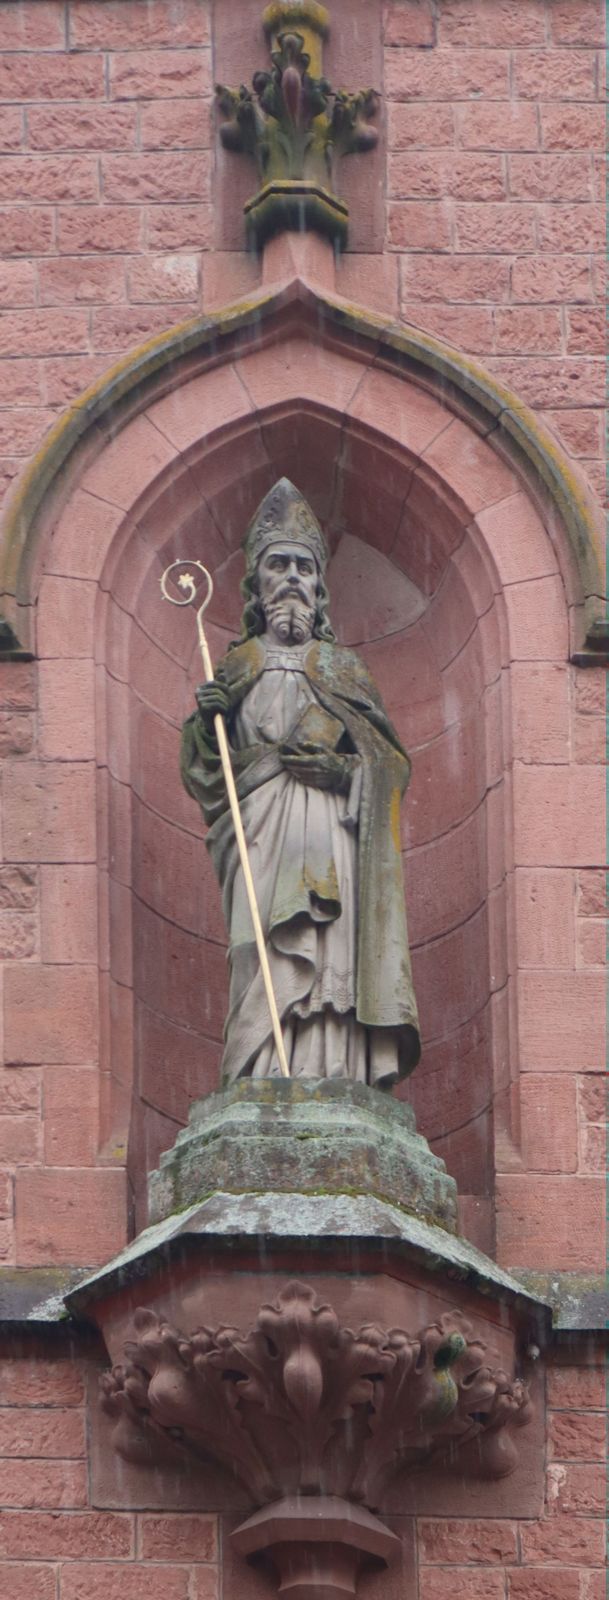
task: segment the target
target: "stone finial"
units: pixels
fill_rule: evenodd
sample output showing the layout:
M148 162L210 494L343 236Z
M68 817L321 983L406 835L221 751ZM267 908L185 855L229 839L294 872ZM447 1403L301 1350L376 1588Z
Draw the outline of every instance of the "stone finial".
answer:
M249 241L260 248L269 237L283 231L312 229L330 238L337 248L344 247L347 237L348 207L334 192L335 167L338 156L371 150L379 137L371 122L379 108L379 95L371 88L335 91L322 73L322 46L329 29L328 11L313 0L269 4L263 15L263 25L270 44L271 70L254 72L251 90L243 83L237 90L217 84L216 93L221 119L220 136L225 149L250 154L257 162L263 185L244 207Z

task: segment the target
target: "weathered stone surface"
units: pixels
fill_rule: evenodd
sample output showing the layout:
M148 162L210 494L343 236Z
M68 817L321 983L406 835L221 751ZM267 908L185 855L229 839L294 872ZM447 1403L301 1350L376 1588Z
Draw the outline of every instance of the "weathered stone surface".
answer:
M187 1128L181 1131L172 1150L163 1155L159 1170L151 1175L149 1186L150 1216L155 1222L217 1190L242 1191L377 1195L453 1232L456 1228L456 1187L440 1159L432 1155L425 1139L417 1134L413 1109L368 1086L343 1080L293 1081L243 1079L225 1090L193 1104Z
M433 1274L447 1274L508 1302L518 1301L547 1318L547 1304L535 1285L524 1287L523 1283L462 1238L371 1195L327 1194L304 1194L293 1192L243 1193L217 1192L202 1202L145 1229L113 1259L66 1294L65 1304L77 1316L116 1288L126 1288L132 1280L138 1283L175 1252L182 1256L186 1240L202 1240L230 1250L235 1239L260 1259L260 1242L272 1240L278 1248L302 1239L345 1245L359 1258L362 1247L395 1253L396 1259L410 1260L424 1266Z

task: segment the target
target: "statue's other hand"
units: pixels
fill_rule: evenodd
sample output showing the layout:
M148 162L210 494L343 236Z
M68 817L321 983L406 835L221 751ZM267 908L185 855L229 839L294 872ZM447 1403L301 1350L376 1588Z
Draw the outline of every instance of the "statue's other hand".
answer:
M212 731L215 716L219 714L225 718L229 710L229 697L225 688L219 680L215 679L198 687L195 692L197 707L207 733Z
M298 752L280 747L280 755L283 767L289 774L308 786L334 792L346 793L350 787L352 767L352 757L321 749Z

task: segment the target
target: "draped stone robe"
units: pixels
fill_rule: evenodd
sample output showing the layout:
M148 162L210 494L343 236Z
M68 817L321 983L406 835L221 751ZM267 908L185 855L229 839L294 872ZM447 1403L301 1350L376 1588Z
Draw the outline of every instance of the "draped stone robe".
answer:
M410 767L362 662L354 653L323 642L277 648L256 637L230 651L215 671L231 699L227 728L246 839L291 1074L313 1078L346 1077L388 1087L415 1066L419 1053L418 1022L411 978L400 854L399 810ZM188 791L199 801L209 828L207 843L222 889L224 912L230 938L230 994L222 1071L226 1082L243 1075L277 1075L279 1068L216 742L196 711L183 727L182 774ZM338 793L303 784L283 767L278 747L305 748L312 735L314 743L346 755L347 793Z

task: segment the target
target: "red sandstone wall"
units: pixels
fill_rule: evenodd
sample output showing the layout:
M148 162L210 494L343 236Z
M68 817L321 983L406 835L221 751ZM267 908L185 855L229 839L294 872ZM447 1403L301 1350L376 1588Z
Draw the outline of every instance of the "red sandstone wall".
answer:
M85 1387L96 1382L98 1357L69 1359L61 1349L54 1356L33 1340L21 1339L19 1349L3 1347L0 1357L0 1600L143 1600L259 1600L268 1592L264 1584L246 1573L222 1585L222 1529L213 1516L191 1513L123 1513L100 1509L89 1501L85 1445ZM549 1411L545 1511L541 1520L418 1518L418 1587L404 1595L391 1588L391 1600L432 1600L605 1600L605 1574L603 1567L605 1389L602 1349L589 1347L583 1366L556 1363L549 1370L547 1384ZM387 1580L380 1578L365 1589L366 1600L387 1600Z
M395 311L480 357L551 421L597 487L604 491L601 419L604 385L602 153L605 129L601 79L604 20L603 0L393 0L384 11L388 156L385 257L348 258L341 272L345 292ZM113 361L149 335L248 286L254 271L241 254L214 253L212 218L214 139L211 129L212 31L206 0L14 0L0 8L0 145L4 152L0 197L0 241L6 257L0 276L0 353L4 359L0 403L0 471L7 482L36 447L53 416ZM264 59L262 39L256 62L243 62L244 77Z
M439 334L476 355L547 419L601 490L604 359L601 282L604 230L601 197L603 0L395 0L384 12L388 156L384 252L349 254L339 268L338 291ZM214 153L210 114L213 18L202 0L14 0L0 5L0 412L0 480L6 485L34 452L58 410L142 339L256 284L257 270L242 254L214 249ZM0 754L3 758L3 855L0 867L0 956L10 974L10 1042L0 1074L0 1260L22 1264L105 1260L123 1241L126 1229L122 1152L100 1143L97 1049L98 968L97 861L105 846L96 819L91 733L92 674L81 658L93 596L85 569L80 577L48 576L39 622L44 668L4 664L0 670ZM564 612L535 605L522 622L510 681L518 731L516 896L523 1076L521 1156L508 1144L499 1163L500 1243L504 1259L593 1271L599 1264L599 1198L605 1151L602 1023L606 924L605 876L598 863L589 776L605 757L605 677L566 667L545 658L530 657L530 625L564 629ZM85 1445L85 1382L92 1362L22 1337L0 1359L0 1600L247 1600L222 1583L215 1519L203 1514L117 1513L90 1505ZM542 1521L420 1519L418 1600L605 1600L603 1550L604 1375L600 1350L587 1349L579 1367L555 1363L548 1376L547 1504ZM126 990L123 832L112 843L118 868L112 939L116 997ZM143 802L136 817L136 874L160 839L148 837ZM412 928L428 933L426 898L414 864ZM445 665L469 695L465 640ZM151 665L141 635L133 666L135 695ZM417 1089L424 1119L435 1114L437 1103L427 1078ZM161 1052L148 1063L168 1090ZM160 664L164 695L172 692L165 658ZM425 701L410 714L425 723Z
M600 478L602 372L598 294L602 223L599 183L602 10L587 0L396 1L384 15L388 138L386 251L348 256L339 268L339 290L433 328L476 353L552 420L595 484ZM8 258L0 274L4 473L8 479L36 446L56 409L140 339L254 281L257 268L242 254L212 249L209 91L213 76L210 23L204 0L76 0L70 5L23 0L1 8L0 130L4 139L2 241ZM0 1084L1 1240L6 1260L14 1260L14 1177L18 1186L19 1260L100 1260L121 1241L125 1224L121 1150L100 1144L96 1063L97 959L96 858L103 854L103 831L93 815L92 666L81 658L93 598L85 561L78 577L48 576L38 624L43 667L2 666L0 740L5 757L5 864L0 870L0 953L8 965L12 1024ZM603 1065L601 1031L606 908L596 840L598 821L589 775L604 758L604 678L548 662L566 620L551 579L530 594L517 627L512 692L519 737L515 790L519 810L516 887L521 985L523 1169L509 1147L501 1164L502 1246L507 1259L527 1241L527 1263L592 1267L597 1260L596 1211L603 1152L601 1099L591 1074ZM121 865L112 909L114 993L122 998L129 984ZM129 681L154 701L150 656L138 632ZM466 635L439 647L439 665L458 675L468 651ZM425 771L420 751L411 798L411 831L417 843L415 804ZM172 692L166 657L157 673L163 695ZM461 695L475 699L477 681L465 672ZM116 727L121 726L121 689L115 682ZM129 1019L120 1006L117 1021L127 1041ZM413 927L420 907L414 864ZM115 771L127 756L116 737Z

